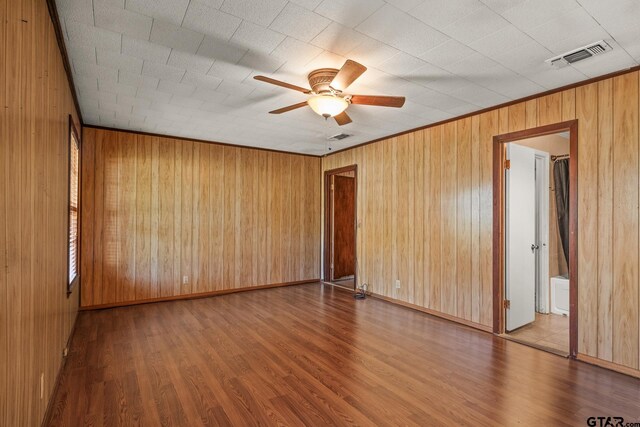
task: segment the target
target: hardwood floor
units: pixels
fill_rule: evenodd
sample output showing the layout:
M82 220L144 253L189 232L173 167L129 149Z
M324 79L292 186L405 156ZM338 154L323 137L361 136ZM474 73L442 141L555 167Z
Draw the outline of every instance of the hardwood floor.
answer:
M640 420L640 380L614 372L563 358L374 298L356 302L349 292L318 284L309 284L200 299L150 304L81 313L61 382L54 399L51 417L45 425L57 426L168 425L440 425L585 425L589 416L623 416L626 422Z

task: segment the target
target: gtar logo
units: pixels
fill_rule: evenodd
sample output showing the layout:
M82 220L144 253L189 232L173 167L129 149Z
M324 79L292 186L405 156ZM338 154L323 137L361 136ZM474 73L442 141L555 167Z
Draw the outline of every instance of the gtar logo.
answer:
M624 419L621 417L604 417L589 417L587 420L587 425L590 427L624 427Z

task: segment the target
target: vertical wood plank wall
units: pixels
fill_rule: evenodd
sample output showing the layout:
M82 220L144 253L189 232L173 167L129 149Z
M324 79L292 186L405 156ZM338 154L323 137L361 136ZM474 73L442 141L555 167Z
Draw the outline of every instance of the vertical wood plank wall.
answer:
M295 155L85 127L83 136L81 278L81 303L84 307L194 294L264 285L320 279L320 256L321 158Z
M39 0L0 1L0 104L1 108L0 139L0 351L0 426L37 426L41 424L62 362L62 355L75 321L78 304L78 289L67 299L68 199L68 118L71 113L79 123L46 1ZM41 374L44 378L42 399L40 393Z
M492 319L492 139L494 135L575 119L579 119L579 284L579 353L638 370L640 362L640 331L639 184L639 75L637 71L590 84L327 156L323 160L323 171L354 164L358 164L358 237L359 283L368 283L372 292L471 322L480 327L490 327ZM394 289L396 279L401 280L401 289Z

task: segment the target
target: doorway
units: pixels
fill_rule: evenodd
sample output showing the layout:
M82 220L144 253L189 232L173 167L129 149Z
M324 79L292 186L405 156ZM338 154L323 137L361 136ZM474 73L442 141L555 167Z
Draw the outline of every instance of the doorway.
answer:
M325 172L325 201L324 278L326 282L354 290L356 286L356 271L357 267L356 252L356 223L357 181L357 165L350 166Z
M575 357L577 349L577 120L494 137L494 332L513 340L562 355Z

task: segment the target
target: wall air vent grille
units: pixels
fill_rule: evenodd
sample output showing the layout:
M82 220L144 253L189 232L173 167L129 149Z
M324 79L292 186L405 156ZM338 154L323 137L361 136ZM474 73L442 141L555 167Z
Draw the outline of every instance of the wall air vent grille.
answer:
M547 60L545 62L556 68L561 68L566 66L592 57L593 56L602 54L613 49L603 40L599 41L570 51Z
M328 138L327 139L331 141L337 141L345 139L350 137L353 135L342 133L335 135Z

